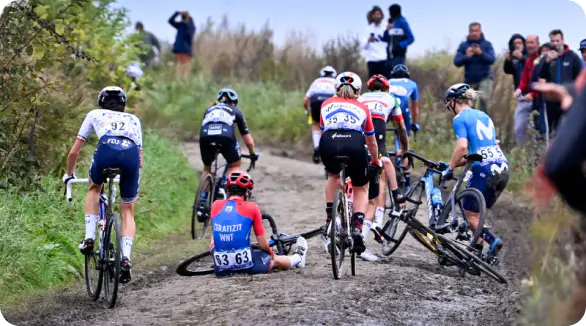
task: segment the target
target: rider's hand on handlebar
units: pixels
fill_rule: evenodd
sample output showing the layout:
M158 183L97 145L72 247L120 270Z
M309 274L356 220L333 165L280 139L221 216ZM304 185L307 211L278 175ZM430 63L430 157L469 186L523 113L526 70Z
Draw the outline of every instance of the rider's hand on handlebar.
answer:
M76 178L75 174L71 175L69 175L66 173L65 175L64 173L62 180L64 184L66 184L71 180Z
M448 167L447 169L442 172L442 180L449 180L453 179L453 170L452 170Z
M379 173L377 174L381 174L383 170L383 164L381 160L377 158L376 161L374 160L370 162L370 165L374 172L375 171Z
M420 129L420 125L418 124L411 124L411 131L416 132L418 132Z

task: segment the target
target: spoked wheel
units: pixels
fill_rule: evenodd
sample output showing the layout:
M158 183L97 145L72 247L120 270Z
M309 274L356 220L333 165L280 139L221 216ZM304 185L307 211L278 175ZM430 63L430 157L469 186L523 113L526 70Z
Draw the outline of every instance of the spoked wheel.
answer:
M184 261L177 267L176 271L178 275L185 276L191 276L208 275L214 273L214 265L213 258L210 251L206 251L188 259Z
M344 199L345 194L341 188L338 188L333 203L333 213L332 220L330 224L330 253L332 265L332 268L334 279L340 279L344 272L344 259L346 248L348 247L347 243L350 237L349 227L346 223L347 219L345 215L348 214L347 207L344 207L345 200Z
M104 273L103 269L100 262L99 251L99 239L96 239L94 245L95 250L90 254L85 256L85 280L88 296L94 301L98 299L100 294Z
M105 235L104 248L108 248L105 251L104 282L105 301L108 307L112 308L115 306L117 298L120 276L121 254L121 244L119 220L117 214L113 214L107 226Z
M197 191L192 209L192 214L191 229L192 239L202 239L206 232L209 224L211 205L213 201L213 177L208 174L200 184ZM197 224L201 224L201 228L199 234L197 232Z
M452 206L452 201L450 200L444 205L443 216L446 216L446 222L451 225L447 227L452 231L450 238L453 240L473 248L477 242L482 233L482 230L485 224L486 210L486 203L483 195L478 189L472 188L468 188L458 193L455 198L456 219L453 220ZM466 202L467 207L473 207L478 209L479 213L479 218L478 227L475 232L472 232L469 219L464 208L464 202Z
M382 230L383 241L382 252L385 256L388 256L395 252L404 239L409 230L409 226L397 216L393 215L388 217L388 219ZM424 186L420 182L412 186L405 195L417 201L421 201L424 191ZM419 206L408 202L404 210L415 216ZM390 191L388 197L391 198Z

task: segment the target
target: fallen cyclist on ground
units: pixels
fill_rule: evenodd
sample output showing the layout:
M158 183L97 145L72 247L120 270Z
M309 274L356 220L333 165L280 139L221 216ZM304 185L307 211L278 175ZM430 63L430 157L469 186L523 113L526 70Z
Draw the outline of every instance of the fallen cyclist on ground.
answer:
M239 170L229 175L226 186L228 200L218 200L213 203L211 213L211 220L213 232L210 247L214 262L215 275L219 277L230 276L234 274L261 274L268 273L273 269L287 270L296 267L304 268L308 249L307 241L303 237L299 237L297 241L297 247L294 254L290 256L277 256L273 251L264 235L264 228L260 210L256 203L247 201L254 187L254 182L248 174ZM250 241L250 233L253 228L260 249L252 249Z

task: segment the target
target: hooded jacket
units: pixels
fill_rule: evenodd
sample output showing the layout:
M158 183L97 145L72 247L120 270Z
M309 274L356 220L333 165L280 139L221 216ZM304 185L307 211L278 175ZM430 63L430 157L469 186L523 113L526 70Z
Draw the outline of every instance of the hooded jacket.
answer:
M539 77L542 78L549 82L552 82L558 84L562 84L572 82L575 80L581 71L582 67L582 63L579 56L574 52L570 50L568 45L564 43L564 49L557 58L548 63L545 60Z
M504 73L513 75L514 85L515 89L519 88L520 81L522 77L522 73L527 59L526 40L521 34L514 34L509 41L509 50L511 54L511 60L505 60L504 65ZM514 43L513 45L514 40L520 38L523 42L523 48L522 53L523 55L521 59L512 56L512 54L515 50Z
M168 21L171 25L177 29L177 33L172 52L175 53L183 53L192 56L192 45L193 39L196 29L195 25L191 16L188 22L176 22L175 20L179 13L180 12L175 12Z
M385 31L382 39L384 42L388 42L388 46L387 50L389 58L398 57L406 57L407 47L414 42L414 36L406 19L402 16L400 6L394 5L389 8L391 17L389 21L394 26L389 30Z
M470 40L469 38L465 41L461 43L454 59L454 64L458 67L465 66L465 83L477 83L489 77L493 78L491 67L495 60L494 50L492 44L484 38L484 34L482 34L479 40ZM466 49L473 44L478 44L483 52L481 55L475 55L471 57L466 57Z

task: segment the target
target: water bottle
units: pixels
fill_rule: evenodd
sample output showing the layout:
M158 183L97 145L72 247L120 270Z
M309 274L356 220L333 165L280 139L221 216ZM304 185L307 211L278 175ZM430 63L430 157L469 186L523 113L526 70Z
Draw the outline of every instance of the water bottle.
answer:
M224 189L222 188L221 187L218 191L217 198L217 200L222 200L226 199L226 193Z
M471 171L467 171L465 176L463 180L464 182L468 182L472 176L473 174L473 172Z
M440 189L436 187L434 187L431 193L432 205L435 206L441 206L442 204L442 197Z

